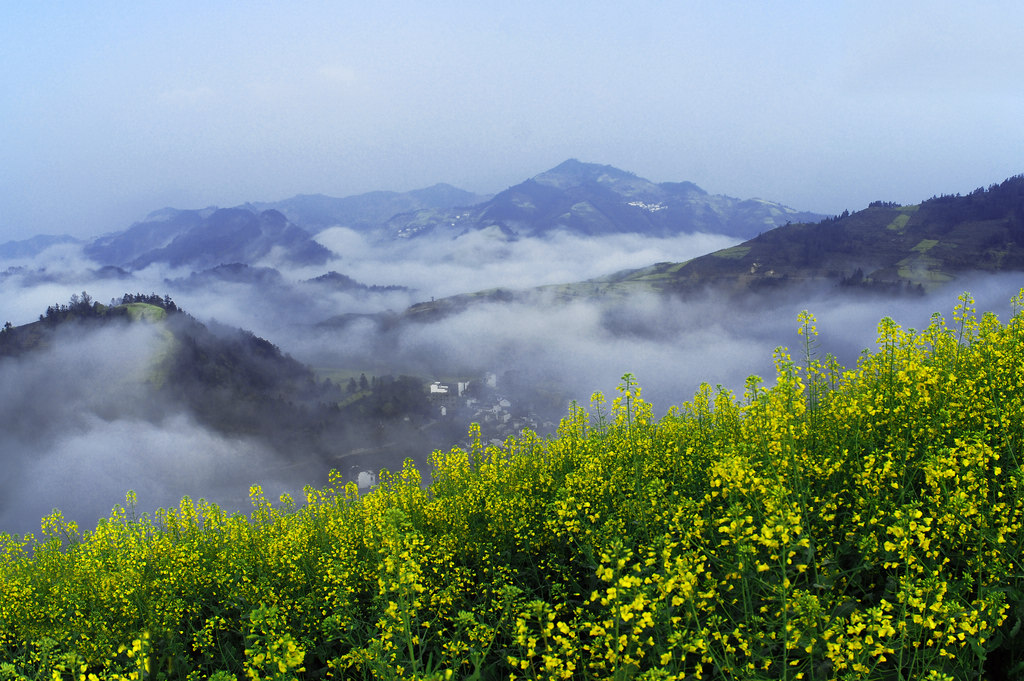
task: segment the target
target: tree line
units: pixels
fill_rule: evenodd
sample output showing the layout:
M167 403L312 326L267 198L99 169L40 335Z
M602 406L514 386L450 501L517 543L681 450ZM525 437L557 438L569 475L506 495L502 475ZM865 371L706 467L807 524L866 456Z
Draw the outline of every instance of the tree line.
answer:
M160 296L159 294L125 293L120 299L112 298L108 306L104 306L93 299L84 289L80 294L73 294L70 298L68 303L58 303L48 306L45 313L40 314L39 321L54 323L71 319L90 318L99 317L106 313L108 309L134 303L144 303L159 307L170 313L175 313L181 311L169 295Z

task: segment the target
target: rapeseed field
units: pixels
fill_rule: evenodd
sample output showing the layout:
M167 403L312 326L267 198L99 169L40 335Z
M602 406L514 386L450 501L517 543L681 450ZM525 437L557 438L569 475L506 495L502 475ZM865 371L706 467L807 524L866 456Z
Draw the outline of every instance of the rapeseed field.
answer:
M365 496L334 474L327 489L307 488L300 503L286 496L272 503L254 486L250 514L227 514L215 504L184 498L178 507L139 515L132 494L92 531L83 532L56 512L43 519L39 536L0 535L0 679L620 679L924 679L935 681L1024 678L1024 483L1020 466L1024 433L1024 290L1009 321L977 315L965 293L949 322L937 314L923 331L906 330L887 318L878 326L878 345L849 370L818 351L814 316L800 315L798 352L776 351L774 381L749 378L742 396L703 385L691 401L657 419L629 374L611 403L597 393L587 409L574 404L554 438L525 433L499 447L481 445L434 454L428 485L410 463Z

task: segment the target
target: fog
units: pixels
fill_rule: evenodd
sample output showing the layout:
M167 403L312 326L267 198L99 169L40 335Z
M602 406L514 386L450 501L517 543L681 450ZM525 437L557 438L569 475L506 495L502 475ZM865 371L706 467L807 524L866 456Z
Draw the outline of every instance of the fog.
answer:
M976 297L979 311L993 311L1004 321L1010 314L1010 300L1024 282L1016 275L981 275L944 288L924 297L892 298L844 294L839 290L754 299L742 304L711 293L682 301L643 294L622 302L553 304L485 303L434 323L406 325L383 335L366 323L338 333L320 335L308 349L296 349L323 362L328 358L316 356L316 348L345 347L347 353L366 352L365 363L384 357L408 371L435 375L515 370L541 382L558 384L567 397L586 403L594 390L612 394L626 372L634 374L658 412L690 400L702 381L740 392L748 375L759 375L770 384L774 378L773 350L782 345L790 348L795 358L801 357L802 338L797 334L799 312L809 309L818 319L817 358L830 354L852 368L863 350L876 348L877 327L882 317L889 316L906 328L924 329L936 311L950 321L959 294L967 289Z
M184 494L221 500L242 509L251 483L262 480L272 494L302 484L285 466L289 465L256 440L224 437L196 423L179 405L160 399L145 381L164 341L156 326L144 324L116 324L83 333L57 332L50 346L20 358L0 358L0 448L3 474L0 478L0 531L27 532L38 528L39 520L55 507L86 528L123 501L130 488L138 493L141 511L176 504Z
M600 237L582 237L558 231L546 237L508 241L485 231L474 232L451 240L417 239L383 245L373 244L351 229L336 227L320 233L316 240L341 256L335 268L365 283L400 284L421 292L420 299L446 296L497 287L521 288L578 281L605 275L621 270L641 268L662 261L679 262L737 244L740 240L720 235L698 233L666 238L649 238L634 234L622 234Z
M839 291L793 292L739 302L711 294L680 300L648 295L625 300L560 303L536 295L527 302L478 304L432 323L380 324L370 317L332 326L318 323L343 314L399 313L415 301L499 286L517 289L589 278L659 261L679 261L734 243L720 237L697 235L658 240L629 237L583 240L557 235L546 241L499 242L482 237L448 243L407 243L390 252L349 230L336 227L318 237L340 256L324 268L285 270L256 284L194 278L191 271L151 268L120 279L98 276L99 265L80 258L74 247L60 246L31 261L1 264L13 268L0 278L0 320L21 325L35 320L49 306L85 289L101 303L132 291L166 293L196 319L249 329L310 366L376 374L407 374L431 380L515 374L518 389L537 387L547 395L544 418L564 416L571 400L586 404L595 390L611 395L625 372L634 373L657 414L691 399L702 381L739 391L751 373L773 382L772 352L778 346L800 347L796 315L805 308L818 317L818 353L833 353L845 366L853 366L862 350L874 347L878 320L889 315L904 327L924 328L935 311L950 319L960 291L971 291L980 309L1008 319L1011 298L1024 283L1019 275L965 277L924 297L850 296ZM162 347L158 326L126 324L55 338L50 346L17 358L0 358L0 531L37 531L40 518L56 506L87 529L135 489L142 512L177 503L183 495L214 500L233 510L246 510L249 484L262 483L271 499L306 484L325 485L328 465L304 459L301 451L287 458L260 439L227 435L201 424L184 406L156 396L144 379ZM332 269L367 285L407 287L401 290L337 290L307 281ZM421 463L430 454L425 444L416 457Z

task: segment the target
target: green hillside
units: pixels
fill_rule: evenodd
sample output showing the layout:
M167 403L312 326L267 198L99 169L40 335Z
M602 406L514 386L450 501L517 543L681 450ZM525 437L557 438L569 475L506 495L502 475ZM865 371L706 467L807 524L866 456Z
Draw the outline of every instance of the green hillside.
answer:
M908 207L878 202L861 211L832 218L816 224L792 224L770 230L742 244L679 264L663 264L607 278L618 287L645 281L655 290L679 295L709 287L736 293L773 289L800 284L831 285L887 292L925 291L969 273L984 272L1024 271L1024 176L1018 176L986 189L981 188L966 196L941 196Z
M588 411L575 406L551 440L525 434L502 445L435 453L427 486L411 464L362 497L352 485L306 490L305 504L286 497L272 505L255 486L251 515L228 515L215 505L185 498L178 507L139 516L133 494L92 532L83 533L56 513L44 519L39 536L0 536L0 679L317 679L930 679L1019 679L1024 670L1024 475L1020 467L1024 433L1024 289L1011 320L977 319L966 294L948 324L938 316L923 332L908 332L886 318L879 325L878 348L848 371L818 353L813 315L799 316L799 352L776 351L776 377L771 388L752 376L742 397L703 386L692 401L658 419L629 374L611 404L595 394Z
M148 398L157 412L173 406L188 410L196 420L225 434L258 437L295 459L312 459L334 455L347 438L358 434L346 432L353 419L345 419L337 407L343 393L334 383L319 380L311 369L283 353L272 343L243 330L205 325L178 309L172 299L154 294L127 294L108 305L99 304L84 292L65 304L51 305L38 321L0 331L0 355L30 360L33 354L60 344L69 345L95 331L139 323L152 324L158 331L157 344L149 348L152 357L144 373L132 378L150 387Z
M148 303L130 303L124 305L124 309L131 318L136 321L141 320L153 322L157 322L165 320L167 316L167 312L164 308Z

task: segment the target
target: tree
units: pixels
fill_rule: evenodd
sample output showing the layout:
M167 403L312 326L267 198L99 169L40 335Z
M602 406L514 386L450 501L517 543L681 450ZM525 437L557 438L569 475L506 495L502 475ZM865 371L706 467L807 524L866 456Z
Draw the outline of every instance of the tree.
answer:
M383 376L376 380L371 397L368 402L369 413L379 418L392 419L404 416L424 416L430 413L430 404L422 381L414 377L406 376L393 377L389 375Z
M369 384L364 372L362 373L359 380L359 389L364 391L369 389Z
M358 389L357 383L354 378L350 378L347 385L346 389L348 394L354 394Z

